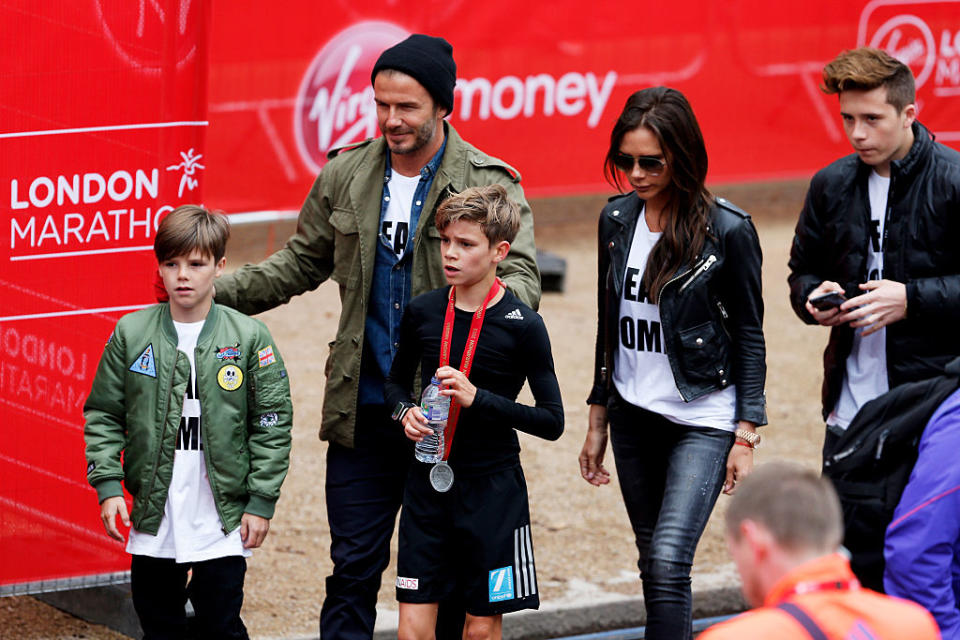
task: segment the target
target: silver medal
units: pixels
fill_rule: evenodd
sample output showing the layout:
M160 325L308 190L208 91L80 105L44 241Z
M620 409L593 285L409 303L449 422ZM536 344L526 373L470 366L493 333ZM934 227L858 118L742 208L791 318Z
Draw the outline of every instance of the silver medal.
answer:
M441 461L433 465L429 472L429 481L434 490L442 493L448 491L451 487L454 481L454 475L451 467L445 461Z

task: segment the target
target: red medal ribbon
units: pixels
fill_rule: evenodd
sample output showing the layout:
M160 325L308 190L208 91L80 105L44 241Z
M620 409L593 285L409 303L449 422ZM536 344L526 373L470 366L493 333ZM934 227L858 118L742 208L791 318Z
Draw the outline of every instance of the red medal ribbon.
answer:
M504 284L496 278L481 306L474 312L459 369L468 379L475 353L487 306L499 292L500 287ZM439 363L440 367L449 365L449 360L453 328L455 317L455 287L451 286L448 298L448 303L445 315L441 341ZM445 447L443 461L449 457L459 415L460 406L456 399L452 398L449 410L445 438Z

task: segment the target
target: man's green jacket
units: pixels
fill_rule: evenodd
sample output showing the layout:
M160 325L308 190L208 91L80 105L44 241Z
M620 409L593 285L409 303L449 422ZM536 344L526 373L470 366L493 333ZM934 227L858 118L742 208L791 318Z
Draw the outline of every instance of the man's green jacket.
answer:
M190 380L190 364L186 355L177 349L178 339L167 304L158 304L121 318L103 352L84 411L88 481L96 488L99 500L122 495L121 480L133 496L132 524L138 531L155 535L162 519L172 476L175 451L179 432L185 392ZM237 529L243 512L271 519L288 468L291 443L292 409L288 376L282 358L264 323L233 310L213 303L198 339L195 355L197 386L201 408L201 437L207 472L224 533Z
M331 343L325 370L327 377L320 437L346 446L353 447L364 331L373 277L387 148L382 136L334 153L316 180L301 209L297 229L284 248L257 265L246 265L216 282L216 301L252 315L287 302L292 296L314 289L328 278L338 283L342 308L336 340ZM438 232L434 224L436 207L444 198L472 186L503 184L510 198L521 204L521 227L506 259L498 266L498 275L512 292L535 310L541 294L531 210L523 195L519 174L504 162L486 154L464 141L450 124L445 122L446 148L417 225L413 241L411 294L415 296L445 285Z

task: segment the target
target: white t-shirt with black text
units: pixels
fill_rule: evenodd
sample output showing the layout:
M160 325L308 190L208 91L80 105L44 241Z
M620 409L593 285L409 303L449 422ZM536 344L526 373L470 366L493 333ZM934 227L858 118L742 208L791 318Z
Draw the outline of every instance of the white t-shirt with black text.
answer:
M174 322L178 337L178 349L187 355L191 366L191 379L184 397L182 413L177 437L172 476L162 520L156 537L131 528L126 550L130 554L174 559L179 563L203 561L222 557L241 555L248 557L253 553L243 547L239 527L225 536L214 500L207 472L201 435L202 413L197 391L195 356L196 344L204 322L191 323Z
M844 379L839 400L826 420L828 425L846 429L864 404L889 390L886 355L886 327L868 336L861 337L865 327L855 330L851 353L846 359ZM868 189L871 212L870 240L867 256L867 268L866 281L883 279L884 257L883 252L885 216L890 182L890 178L881 176L873 170L868 179Z
M388 183L389 201L381 223L380 236L381 242L385 242L392 248L397 260L402 259L406 251L411 233L411 211L416 189L420 181L420 174L410 177L401 175L394 170Z
M627 262L621 299L619 303L619 346L614 352L615 361L613 381L619 394L627 402L663 416L673 422L684 425L715 428L732 432L736 429L735 417L736 391L734 385L712 392L688 403L683 400L676 385L666 352L658 305L650 300L642 282L647 261L651 251L662 234L651 232L646 222L644 208L639 217Z

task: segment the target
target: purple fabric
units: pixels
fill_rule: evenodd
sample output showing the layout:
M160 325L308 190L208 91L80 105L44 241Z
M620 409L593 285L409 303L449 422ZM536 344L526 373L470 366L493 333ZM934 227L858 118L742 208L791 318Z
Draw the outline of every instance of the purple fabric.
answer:
M931 612L940 627L943 639L960 639L960 489L960 389L948 397L934 413L921 438L918 459L886 533L884 586L888 594L917 602Z

